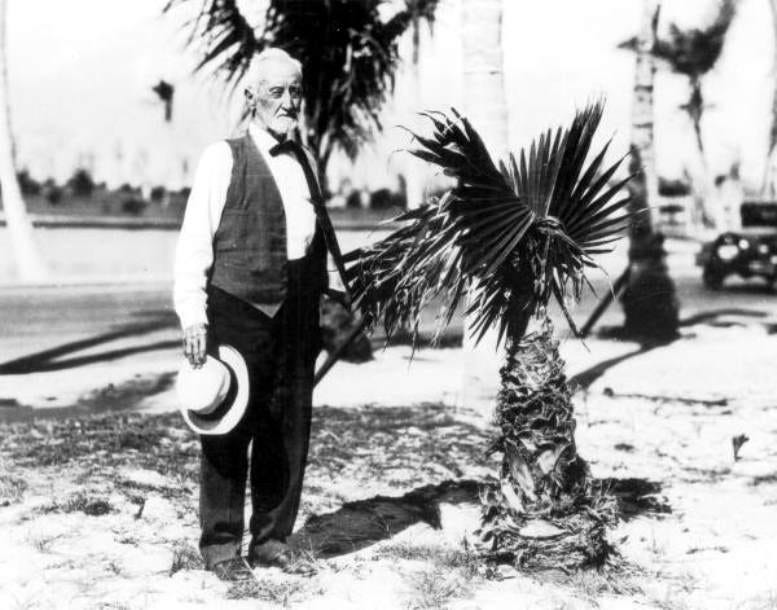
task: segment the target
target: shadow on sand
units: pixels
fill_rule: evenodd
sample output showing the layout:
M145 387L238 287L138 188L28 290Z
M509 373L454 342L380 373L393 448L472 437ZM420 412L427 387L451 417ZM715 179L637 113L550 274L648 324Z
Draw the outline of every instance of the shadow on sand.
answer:
M60 360L64 356L119 340L142 335L175 326L175 316L168 312L151 312L149 320L124 325L112 331L84 339L67 343L12 360L0 364L0 375L9 375L62 370L114 359L145 352L175 347L179 345L178 341L167 340L121 348Z
M329 558L343 555L360 550L387 539L418 523L425 523L435 529L442 529L440 503L477 505L482 482L467 479L420 487L399 497L379 496L364 500L347 503L334 512L309 517L302 528L290 537L289 542L293 547L311 552L316 557ZM627 521L640 515L670 513L671 509L664 499L658 496L661 490L660 483L636 478L621 479L610 478L592 481L594 493L603 492L613 495L618 503L619 517Z
M609 369L631 359L649 352L657 348L669 345L684 337L679 334L671 339L663 341L651 341L645 338L625 335L622 327L603 327L597 334L597 338L625 341L636 341L639 345L635 350L600 362L571 377L569 381L572 388L586 390ZM720 319L728 316L737 316L751 318L766 318L769 314L763 311L737 308L725 308L696 313L679 321L679 328L688 328L702 324L719 327L726 327L736 325L736 322L724 321ZM765 325L769 333L771 325Z

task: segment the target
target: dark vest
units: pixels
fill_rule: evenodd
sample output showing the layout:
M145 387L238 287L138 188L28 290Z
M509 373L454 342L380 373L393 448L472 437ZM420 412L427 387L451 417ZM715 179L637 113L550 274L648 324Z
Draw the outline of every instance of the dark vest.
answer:
M288 270L285 214L282 199L270 170L249 133L242 138L227 140L232 153L233 163L231 178L221 219L213 239L214 260L209 281L212 285L262 309L262 305L274 308L285 300L288 290ZM318 221L314 238L303 263L303 276L310 279L302 283L302 288L311 294L320 293L326 286L326 249Z

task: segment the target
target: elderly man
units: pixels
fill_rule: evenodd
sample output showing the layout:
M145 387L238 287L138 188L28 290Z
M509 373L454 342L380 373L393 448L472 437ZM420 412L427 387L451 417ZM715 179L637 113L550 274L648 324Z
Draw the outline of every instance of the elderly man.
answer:
M301 104L301 64L279 49L267 49L255 59L245 96L252 117L245 136L211 145L202 156L187 206L176 255L174 300L184 333L184 354L193 367L201 366L206 356L217 344L233 345L244 357L250 373L250 397L246 415L232 431L221 436L201 436L200 548L207 567L224 580L246 579L248 567L241 556L246 478L250 476L252 510L248 559L251 565L275 565L288 570L295 559L285 541L292 530L298 509L309 440L314 363L319 349L318 302L327 284L326 249L335 250L333 233L323 205L310 158L293 139ZM248 473L248 445L252 446Z

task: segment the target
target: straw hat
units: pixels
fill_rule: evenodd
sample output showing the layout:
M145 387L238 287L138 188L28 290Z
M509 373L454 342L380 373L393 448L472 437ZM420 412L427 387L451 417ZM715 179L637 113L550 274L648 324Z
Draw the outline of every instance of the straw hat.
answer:
M194 432L204 435L218 435L227 433L235 427L242 418L247 408L249 393L249 376L245 361L236 349L228 345L219 345L214 356L207 355L204 364L198 368L194 368L188 361L184 362L179 370L176 382L176 390L179 402L179 408L186 423Z

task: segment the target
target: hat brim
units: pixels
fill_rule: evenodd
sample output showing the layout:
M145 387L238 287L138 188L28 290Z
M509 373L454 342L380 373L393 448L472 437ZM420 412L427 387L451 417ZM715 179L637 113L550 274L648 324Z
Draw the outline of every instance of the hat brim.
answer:
M232 403L228 405L223 417L215 419L202 417L190 410L184 405L180 405L180 410L185 422L195 433L203 435L223 435L234 429L243 417L247 408L250 390L248 369L243 357L236 349L228 345L220 345L217 350L217 357L233 371L237 388Z

